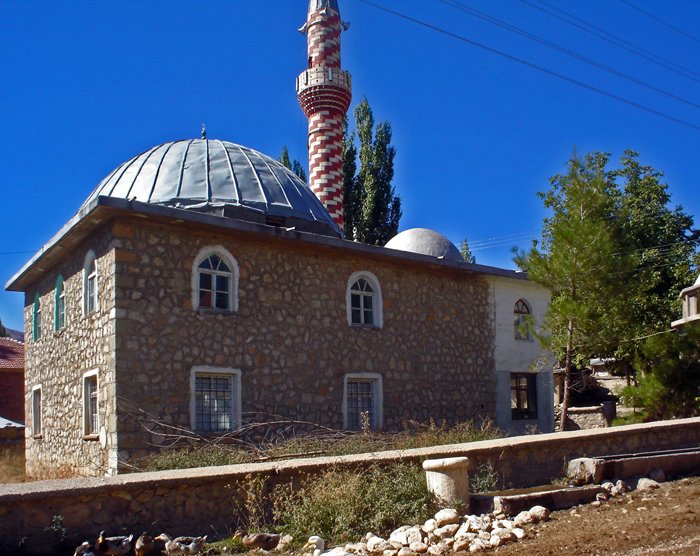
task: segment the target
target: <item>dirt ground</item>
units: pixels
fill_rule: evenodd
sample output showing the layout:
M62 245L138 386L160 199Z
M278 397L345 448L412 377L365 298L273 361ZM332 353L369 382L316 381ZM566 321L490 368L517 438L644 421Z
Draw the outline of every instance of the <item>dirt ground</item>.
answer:
M615 556L620 555L640 556L645 555L679 555L700 556L700 476L660 484L658 491L635 491L596 506L590 504L552 513L548 522L539 524L528 529L526 538L516 543L501 547L490 553L501 556L514 555L595 555Z

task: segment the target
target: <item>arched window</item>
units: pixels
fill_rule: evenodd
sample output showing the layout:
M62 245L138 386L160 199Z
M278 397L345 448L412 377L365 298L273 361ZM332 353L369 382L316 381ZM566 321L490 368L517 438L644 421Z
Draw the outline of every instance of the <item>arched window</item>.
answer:
M361 271L352 274L348 282L346 296L346 300L348 324L352 326L360 326L381 328L383 323L381 289L377 279L371 272Z
M83 267L83 311L84 315L88 315L98 310L99 306L98 301L98 278L96 258L94 251L89 251L86 255Z
M65 326L65 290L63 277L60 274L57 279L55 290L54 325L54 329L57 331L61 329Z
M239 270L235 259L221 246L203 248L196 258L193 266L192 281L192 303L194 309L204 309L235 312L238 307L238 286Z
M39 293L37 292L35 295L33 306L32 321L32 336L34 341L38 341L41 337L41 310Z
M528 327L531 313L528 305L524 300L520 299L515 303L514 310L514 338L517 340L523 340L527 341L531 340L530 331Z

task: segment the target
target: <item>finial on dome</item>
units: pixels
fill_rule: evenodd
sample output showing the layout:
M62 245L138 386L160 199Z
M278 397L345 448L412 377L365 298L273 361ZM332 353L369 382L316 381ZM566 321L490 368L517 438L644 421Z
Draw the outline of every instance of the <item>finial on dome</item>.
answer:
M206 125L203 123L202 122L201 131L201 139L205 140L207 137Z

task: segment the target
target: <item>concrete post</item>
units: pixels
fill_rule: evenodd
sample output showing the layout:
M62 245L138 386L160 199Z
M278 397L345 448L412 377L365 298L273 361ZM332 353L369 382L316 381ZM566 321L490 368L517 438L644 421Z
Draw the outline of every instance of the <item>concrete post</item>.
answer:
M469 460L466 456L423 461L423 468L426 472L426 478L429 491L435 495L441 504L448 506L453 505L455 501L462 502L468 508L470 503L469 480Z

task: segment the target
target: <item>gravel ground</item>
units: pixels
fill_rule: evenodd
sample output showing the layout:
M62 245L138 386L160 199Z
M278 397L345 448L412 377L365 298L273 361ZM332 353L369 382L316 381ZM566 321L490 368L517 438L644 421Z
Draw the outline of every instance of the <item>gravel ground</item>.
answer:
M659 490L647 491L634 491L596 506L591 504L552 513L549 521L528 528L526 538L516 543L500 547L490 553L501 555L603 555L607 556L675 555L700 556L700 476L660 484Z

